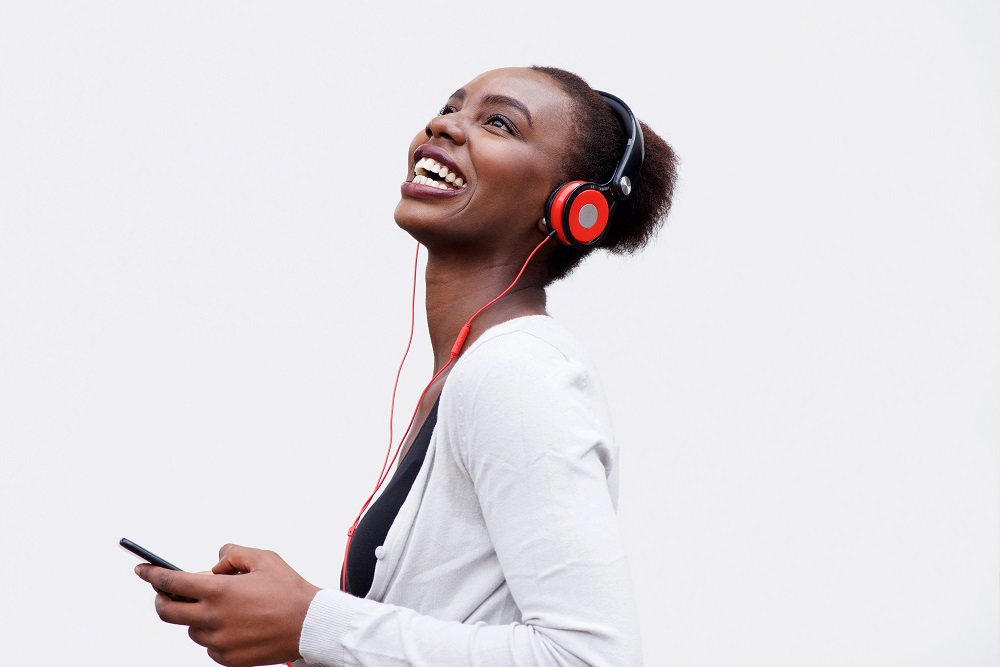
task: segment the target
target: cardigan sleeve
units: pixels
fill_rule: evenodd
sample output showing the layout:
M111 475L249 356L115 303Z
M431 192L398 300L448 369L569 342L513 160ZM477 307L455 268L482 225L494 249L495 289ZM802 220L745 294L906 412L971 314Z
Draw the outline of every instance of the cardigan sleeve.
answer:
M457 403L453 421L455 453L470 477L509 591L521 613L520 622L504 625L470 624L436 619L402 607L352 597L338 591L321 591L312 602L301 636L300 650L310 665L412 665L477 667L527 665L627 667L642 664L638 628L627 564L615 513L617 498L616 456L602 394L588 365L571 358L550 343L525 332L517 331L492 338L469 350L449 378L447 388Z

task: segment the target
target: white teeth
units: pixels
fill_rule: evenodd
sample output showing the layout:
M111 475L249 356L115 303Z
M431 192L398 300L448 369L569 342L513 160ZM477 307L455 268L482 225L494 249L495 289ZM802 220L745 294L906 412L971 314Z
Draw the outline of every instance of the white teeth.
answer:
M423 157L414 164L414 174L413 183L432 186L447 190L463 187L465 182L461 177L457 177L455 173L444 165L429 157ZM437 174L441 179L430 178L428 174ZM450 184L455 187L449 187Z
M443 183L423 175L416 175L413 179L412 183L432 187L445 190L452 190L454 189Z

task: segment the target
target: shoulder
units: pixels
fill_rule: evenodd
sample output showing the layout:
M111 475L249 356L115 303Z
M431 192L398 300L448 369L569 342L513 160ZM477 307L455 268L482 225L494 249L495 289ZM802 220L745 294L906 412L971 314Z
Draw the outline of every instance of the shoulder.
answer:
M451 437L472 451L488 449L494 444L508 455L522 445L530 452L540 447L552 451L576 447L587 448L599 443L610 447L612 443L610 415L598 375L578 341L564 328L549 317L539 316L511 320L488 330L462 355L445 384L439 410L439 420L446 423Z
M466 389L488 385L496 390L517 389L531 393L565 387L568 381L571 387L596 383L596 373L583 347L573 335L549 316L531 316L514 319L491 328L482 334L458 360L448 382Z
M528 316L514 319L490 328L479 337L460 359L458 365L468 372L500 363L507 367L511 365L522 370L528 369L534 363L567 364L585 366L589 368L591 364L585 349L576 337L555 320L547 316Z

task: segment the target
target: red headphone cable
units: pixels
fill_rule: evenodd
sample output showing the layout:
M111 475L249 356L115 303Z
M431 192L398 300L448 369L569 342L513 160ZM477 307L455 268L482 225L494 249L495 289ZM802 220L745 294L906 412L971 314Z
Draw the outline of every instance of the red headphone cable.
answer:
M347 561L352 537L364 513L386 479L412 427L424 395L438 378L454 361L460 354L471 329L473 321L484 311L510 292L521 278L532 258L556 232L552 231L536 246L528 256L517 275L507 288L475 312L463 326L451 350L449 359L434 375L421 392L416 402L416 407L392 458L387 465L384 463L375 487L362 506L357 516L348 531L341 577L341 590L346 592ZM414 266L413 290L411 298L411 323L409 339L397 373L392 393L390 412L390 439L385 459L388 460L393 444L393 434L392 425L396 394L402 368L411 345L414 331L417 264L420 245L418 242Z
M403 366L410 350L415 328L415 308L416 286L420 244L418 243L416 247L413 270L413 284L411 296L411 318L409 334L407 344L396 374L390 407L389 436L389 445L376 488L368 498L348 532L348 540L346 548L342 573L341 590L346 590L346 571L347 555L353 533L363 513L382 483L386 473L387 465L391 469L391 464L388 460L393 440L393 417L396 393ZM287 667L293 667L292 662L286 662Z

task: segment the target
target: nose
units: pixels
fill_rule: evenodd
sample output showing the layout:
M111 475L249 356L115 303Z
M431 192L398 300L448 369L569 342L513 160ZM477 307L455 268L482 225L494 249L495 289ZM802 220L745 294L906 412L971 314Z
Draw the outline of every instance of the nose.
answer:
M440 137L451 141L456 144L464 144L466 139L466 135L464 127L458 117L458 112L453 112L447 114L439 115L432 118L425 128L425 132L428 138Z

